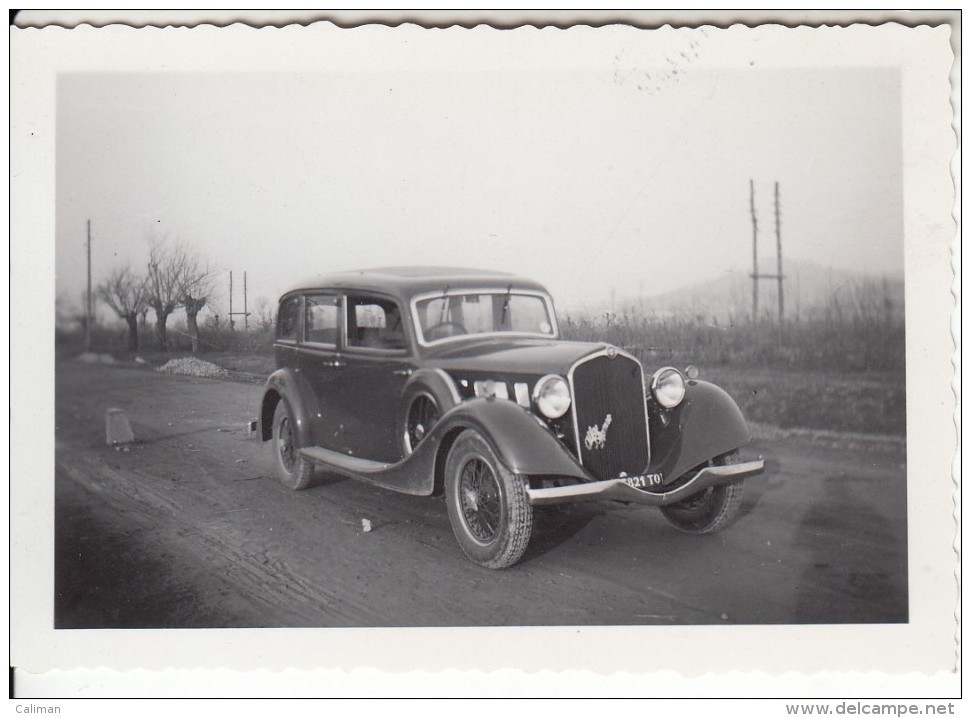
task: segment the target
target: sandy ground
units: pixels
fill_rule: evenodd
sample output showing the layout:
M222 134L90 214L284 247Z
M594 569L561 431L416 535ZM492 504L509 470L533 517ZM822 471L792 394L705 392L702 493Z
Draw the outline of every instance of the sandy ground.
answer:
M256 415L261 389L259 384L164 375L149 370L61 362L56 371L55 623L56 627L391 626L903 622L908 619L905 456L902 444L839 441L828 445L798 438L756 443L746 453L766 456L768 473L748 481L742 517L724 532L700 537L679 533L653 508L612 504L586 504L539 513L533 539L522 563L506 571L489 571L466 560L453 538L442 499L404 496L318 471L313 487L294 493L272 479L268 450L245 432L245 422ZM121 407L129 416L138 442L124 452L105 446L104 415L108 407ZM364 517L374 525L371 532L361 531Z

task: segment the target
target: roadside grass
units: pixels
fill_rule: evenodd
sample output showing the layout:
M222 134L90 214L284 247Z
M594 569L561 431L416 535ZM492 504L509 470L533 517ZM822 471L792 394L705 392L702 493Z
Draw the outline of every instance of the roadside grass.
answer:
M700 369L702 378L719 385L735 399L750 423L777 428L904 437L906 431L905 348L903 320L881 315L826 316L791 322L782 331L770 324L719 324L698 319L659 317L638 311L620 315L566 316L560 322L563 338L584 341L608 342L627 350L643 362L647 375L665 364L683 369L691 363ZM233 378L262 382L274 369L271 337L267 329L238 332L203 329L200 357L227 370ZM102 327L94 336L94 351L106 352L125 365L136 364L155 369L171 359L191 355L184 336L170 332L172 351L127 351L124 331ZM59 357L77 357L83 350L83 336L78 332L58 333L56 346ZM153 347L154 336L144 331L143 343Z
M789 429L904 436L906 431L905 344L903 319L887 314L859 312L843 316L825 315L787 323L783 330L772 324L706 322L700 318L663 318L639 312L628 312L620 315L568 316L560 323L565 338L586 341L607 341L640 358L647 373L667 365L683 369L690 364L698 367L702 378L719 385L734 398L749 421Z
M905 379L902 373L877 373L861 375L852 373L800 371L776 367L754 368L719 367L707 369L702 365L700 378L711 381L726 390L736 401L749 422L768 424L784 429L800 428L841 433L859 433L904 436L906 429L906 412Z

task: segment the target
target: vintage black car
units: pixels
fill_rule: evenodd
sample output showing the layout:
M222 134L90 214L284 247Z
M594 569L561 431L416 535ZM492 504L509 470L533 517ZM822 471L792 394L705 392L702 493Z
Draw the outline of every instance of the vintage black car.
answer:
M303 283L280 298L275 347L277 369L267 381L260 409L261 439L271 443L278 478L293 490L308 487L316 466L411 495L444 495L450 521L459 544L470 559L489 568L506 568L521 559L531 535L534 507L567 502L613 500L658 506L675 527L693 533L709 533L727 524L739 510L743 479L764 470L762 459L738 462L738 449L750 442L750 433L738 406L723 390L696 378L696 371L662 367L646 378L638 359L612 345L561 340L551 297L539 283L516 276L468 269L407 267L340 273Z

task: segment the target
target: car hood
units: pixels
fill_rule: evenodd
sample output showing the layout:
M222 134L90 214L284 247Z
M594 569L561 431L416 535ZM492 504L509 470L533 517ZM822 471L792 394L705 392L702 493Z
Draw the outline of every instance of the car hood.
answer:
M554 340L504 339L492 337L478 340L451 342L427 349L426 357L430 363L448 372L462 371L488 373L498 378L505 374L518 374L541 375L551 373L565 375L575 362L592 353L605 349L609 345L602 343L580 342Z

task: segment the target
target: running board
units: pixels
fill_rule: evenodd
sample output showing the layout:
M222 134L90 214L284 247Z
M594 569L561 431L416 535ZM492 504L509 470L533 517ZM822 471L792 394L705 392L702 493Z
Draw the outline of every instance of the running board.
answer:
M351 456L320 447L309 447L300 450L300 454L314 463L342 471L345 471L357 476L379 473L387 470L392 465L384 463Z
M428 495L432 493L435 484L427 478L433 475L434 451L423 451L427 442L423 442L417 451L409 457L399 462L391 464L351 456L320 447L310 447L299 450L301 455L315 464L327 470L391 490L414 495Z

